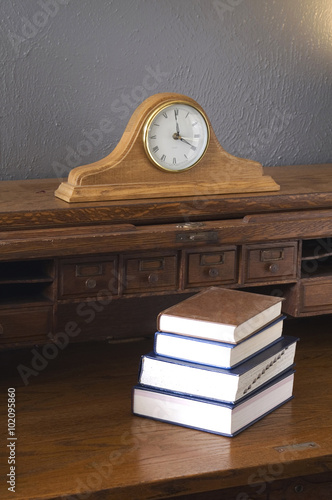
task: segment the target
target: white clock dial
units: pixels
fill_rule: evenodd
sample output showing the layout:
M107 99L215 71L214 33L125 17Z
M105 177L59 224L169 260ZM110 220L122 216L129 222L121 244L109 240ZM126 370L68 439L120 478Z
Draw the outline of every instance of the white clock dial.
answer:
M205 152L209 141L209 129L206 119L201 112L194 107L181 102L176 102L164 106L158 109L148 120L144 131L144 146L149 158L157 167L174 172L179 172L191 168L201 159Z

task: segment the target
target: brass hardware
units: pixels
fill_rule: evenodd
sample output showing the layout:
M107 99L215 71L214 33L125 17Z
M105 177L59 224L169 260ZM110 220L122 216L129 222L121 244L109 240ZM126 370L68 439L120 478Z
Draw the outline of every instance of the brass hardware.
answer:
M207 232L185 233L180 233L176 235L176 242L197 242L195 241L202 242L217 242L218 240L218 233L215 231L207 231Z
M268 267L268 270L272 273L277 273L279 271L279 267L278 264L272 263L274 264L270 264Z
M193 229L197 228L201 228L205 226L205 223L203 222L188 222L186 223L181 223L176 225L176 228L189 228Z
M101 264L77 264L75 270L75 276L78 277L85 277L101 275L103 274L103 265Z
M220 252L222 253L212 253L202 254L200 260L200 264L201 266L212 265L210 264L216 265L220 265L224 263L224 252Z
M282 248L275 248L277 249L270 248L272 249L261 250L261 253L260 258L261 262L274 261L283 260L284 258L284 249Z
M87 288L92 289L96 287L97 283L95 279L91 279L91 278L87 280L86 281L85 283Z
M276 447L273 448L280 453L286 452L297 451L306 450L312 448L312 449L319 448L318 444L314 442L307 442L303 443L299 443L282 446Z
M139 261L139 271L148 271L159 270L163 270L165 265L165 259L163 258L158 258L154 259L143 259Z
M208 273L211 278L215 278L219 276L219 272L218 269L214 268L210 268Z
M152 273L148 276L148 280L149 284L154 284L158 282L159 276L156 274Z

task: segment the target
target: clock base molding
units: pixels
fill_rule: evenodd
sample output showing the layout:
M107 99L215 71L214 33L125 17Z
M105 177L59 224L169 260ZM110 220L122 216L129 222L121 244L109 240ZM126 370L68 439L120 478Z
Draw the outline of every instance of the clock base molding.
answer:
M224 194L265 192L276 191L276 182L269 176L263 176L257 179L215 183L203 182L192 182L152 183L115 184L113 185L95 185L75 186L68 183L62 183L56 191L56 196L66 202L79 202L119 200L130 200L177 197L195 197Z
M78 202L146 199L180 196L205 196L219 194L232 194L278 191L281 187L269 176L263 175L263 166L258 162L233 156L222 148L203 109L191 98L179 94L161 93L148 98L136 109L129 121L120 141L114 150L106 157L94 163L77 167L70 172L67 181L62 183L55 192L55 196L67 202ZM203 128L197 128L196 116L201 118L207 126L204 144L199 144L200 137L203 137ZM192 165L189 160L196 150L202 149L206 145L204 150ZM187 125L185 113L194 117L193 122ZM181 129L191 137L182 137L179 133ZM184 159L188 157L188 167L183 170ZM158 151L159 157L151 158L153 151ZM162 165L169 159L168 168ZM151 151L150 139L155 145ZM158 116L162 117L158 123Z

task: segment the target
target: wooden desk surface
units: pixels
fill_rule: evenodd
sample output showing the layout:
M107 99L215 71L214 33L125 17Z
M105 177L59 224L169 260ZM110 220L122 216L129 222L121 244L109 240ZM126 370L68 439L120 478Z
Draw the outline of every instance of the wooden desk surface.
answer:
M138 225L155 223L193 221L241 217L250 214L278 211L331 208L332 176L332 163L321 165L306 165L271 167L265 168L265 174L270 175L280 186L280 191L258 193L218 195L206 197L192 197L153 199L133 201L119 201L79 203L67 203L55 197L54 192L60 184L60 179L21 180L0 182L0 229L5 230L60 227L98 224L109 224L130 223Z
M66 347L41 370L41 365L30 365L35 351L25 350L1 353L1 456L0 499L24 500L65 498L69 500L86 499L134 500L162 498L237 486L248 488L249 484L253 493L260 489L254 483L332 471L332 355L331 316L299 320L286 320L285 332L301 336L296 357L297 367L294 392L295 398L233 439L136 417L131 414L131 390L137 379L140 354L146 353L152 346L151 339L121 344L80 344ZM4 479L8 471L6 442L7 436L7 387L16 387L17 436L16 453L16 493L8 492ZM36 374L29 377L25 387L17 372L17 365L32 367ZM302 443L316 443L311 447Z

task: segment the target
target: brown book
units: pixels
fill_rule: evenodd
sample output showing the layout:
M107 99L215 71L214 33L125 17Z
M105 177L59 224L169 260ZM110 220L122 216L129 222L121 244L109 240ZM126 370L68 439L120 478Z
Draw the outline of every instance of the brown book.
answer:
M159 331L235 344L258 331L281 314L281 305L283 298L223 288L211 287L161 312L157 319L157 327Z

